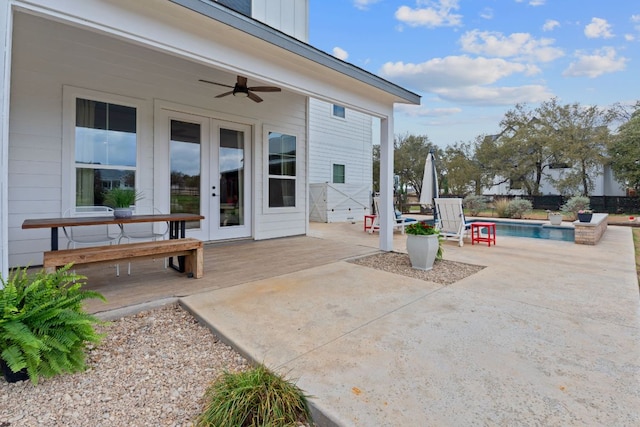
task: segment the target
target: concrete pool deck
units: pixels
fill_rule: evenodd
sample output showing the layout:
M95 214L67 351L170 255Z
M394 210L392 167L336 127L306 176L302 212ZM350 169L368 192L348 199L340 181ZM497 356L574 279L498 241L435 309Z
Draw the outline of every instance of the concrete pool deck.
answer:
M223 338L254 360L262 362L291 378L311 396L318 425L362 426L439 425L609 425L640 425L640 321L638 287L630 228L610 226L598 246L586 246L567 242L499 236L496 246L445 243L445 259L486 266L482 271L448 286L397 275L341 261L183 298L182 303ZM361 224L312 224L309 235L319 239L333 239L357 245L377 247L377 237L363 232ZM394 235L395 251L404 251L404 236Z

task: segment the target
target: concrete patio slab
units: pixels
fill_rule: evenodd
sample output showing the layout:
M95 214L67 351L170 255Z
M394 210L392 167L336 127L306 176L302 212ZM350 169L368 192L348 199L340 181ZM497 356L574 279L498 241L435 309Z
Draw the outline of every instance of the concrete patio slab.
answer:
M312 398L319 424L349 426L444 425L640 425L640 313L630 230L623 227L610 227L599 245L593 246L533 239L498 237L497 247L445 245L445 259L488 266L478 273L447 286L392 274L342 261L183 298L182 303L223 338L255 361L262 362L294 379ZM346 238L343 230L332 236L328 227L321 229L322 238ZM362 234L346 237L367 246L370 239ZM402 245L402 236L393 244Z

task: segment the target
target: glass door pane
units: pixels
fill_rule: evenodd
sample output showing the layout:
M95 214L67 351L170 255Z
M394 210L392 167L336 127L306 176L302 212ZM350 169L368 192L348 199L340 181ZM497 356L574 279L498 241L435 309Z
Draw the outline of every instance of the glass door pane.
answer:
M170 187L171 213L189 213L200 214L201 183L201 125L197 123L192 123L176 120L170 120L170 168L171 172ZM187 223L187 228L199 228L199 221Z
M219 208L220 216L220 227L224 227L241 226L245 224L245 196L244 192L245 182L245 168L244 164L245 154L245 148L244 143L245 139L244 132L235 130L220 128L220 139L218 156L220 183L220 204Z

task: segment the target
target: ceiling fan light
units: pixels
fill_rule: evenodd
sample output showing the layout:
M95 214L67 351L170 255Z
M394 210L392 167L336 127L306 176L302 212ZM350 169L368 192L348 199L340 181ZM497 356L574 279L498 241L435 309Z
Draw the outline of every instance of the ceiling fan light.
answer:
M248 92L237 91L233 93L233 96L238 97L247 97L249 96Z

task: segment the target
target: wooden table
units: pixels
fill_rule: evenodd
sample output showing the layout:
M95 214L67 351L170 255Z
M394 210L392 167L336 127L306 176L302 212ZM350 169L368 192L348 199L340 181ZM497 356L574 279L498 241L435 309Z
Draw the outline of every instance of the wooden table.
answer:
M109 216L79 217L46 218L34 219L26 219L22 225L22 229L51 228L51 250L54 251L58 250L59 227L69 227L99 225L117 225L121 228L124 224L133 223L164 222L169 222L169 238L172 239L184 238L186 234L186 221L194 221L203 220L204 216L196 214L180 213L174 213L170 214L162 214L134 215L129 218L117 218ZM180 265L177 269L170 259L170 265L174 268L180 271L184 272L184 266L182 260L180 260Z

